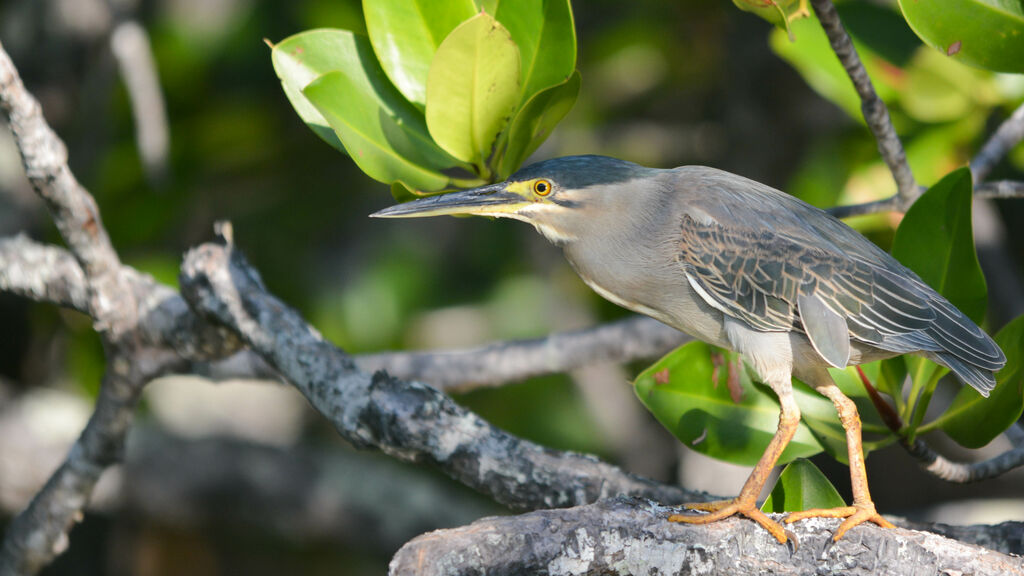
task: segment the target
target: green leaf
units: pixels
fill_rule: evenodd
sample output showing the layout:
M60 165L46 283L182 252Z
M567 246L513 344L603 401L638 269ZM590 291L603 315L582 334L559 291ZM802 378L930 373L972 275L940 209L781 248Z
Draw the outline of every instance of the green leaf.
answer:
M338 43L336 56L341 68L318 77L304 89L303 93L335 132L356 164L371 178L389 184L399 179L412 188L430 191L445 189L450 179L439 171L459 164L435 145L428 135L422 115L392 87L377 63L367 38L347 32L347 42Z
M940 52L958 61L978 67L1001 72L1024 72L1024 4L1017 0L899 0L899 5L908 24L923 41Z
M570 111L578 96L580 85L580 74L574 71L568 79L561 83L543 90L532 97L518 112L501 138L503 151L499 163L499 178L504 179L517 170L521 165L546 139L557 124Z
M495 17L509 32L520 51L521 69L522 100L526 100L543 89L565 82L576 66L576 39L572 12L569 0L536 0L529 2L505 0L499 3Z
M971 224L972 183L970 171L965 167L949 174L924 193L909 209L896 232L892 249L893 256L916 273L928 284L974 321L980 324L987 307L987 287L975 250Z
M307 99L302 93L303 89L317 77L327 72L339 69L352 63L346 61L353 35L347 31L328 29L317 29L294 35L273 46L271 56L274 69L282 84L285 94L300 117L319 137L340 151L345 152L344 147L326 120Z
M888 395L892 398L897 401L898 406L902 404L902 390L908 373L906 364L901 356L884 360L879 363L880 367L879 376L875 381L875 385L878 390Z
M640 374L634 384L636 393L644 404L665 427L690 448L715 458L743 465L752 465L758 461L777 430L779 415L777 399L753 386L744 369L739 376L743 392L740 402L734 402L725 381L727 368L721 367L717 381L712 378L715 369L711 359L711 348L706 344L694 341L676 349ZM822 452L822 447L805 424L801 422L794 437L781 456L780 463Z
M520 87L520 66L519 51L506 29L491 16L483 12L455 28L438 49L431 65L427 81L426 122L432 137L443 149L458 159L481 166L491 155L496 138L507 123L517 104Z
M363 8L370 40L382 67L391 81L406 98L422 109L426 101L426 86L429 68L439 46L452 30L477 12L477 7L472 0L363 0Z
M979 448L987 444L1019 418L1024 410L1024 316L1020 316L1011 322L996 335L995 339L1007 356L1007 364L996 376L997 384L989 398L984 398L972 387L963 387L945 413L936 420L944 431L960 445L970 448Z
M786 466L772 490L770 495L760 510L770 513L796 512L816 508L829 508L844 507L845 503L838 492L819 469L812 462L802 459L798 459Z

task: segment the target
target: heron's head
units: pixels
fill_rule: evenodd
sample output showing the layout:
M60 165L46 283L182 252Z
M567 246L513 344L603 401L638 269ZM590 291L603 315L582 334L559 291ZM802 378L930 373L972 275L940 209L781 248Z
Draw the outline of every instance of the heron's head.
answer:
M655 170L614 158L592 155L556 158L533 164L513 174L507 181L478 188L419 199L387 208L370 216L386 218L422 217L444 215L477 215L518 219L532 224L551 241L559 244L569 242L595 230L594 223L606 216L613 216L628 199L621 191L641 189Z

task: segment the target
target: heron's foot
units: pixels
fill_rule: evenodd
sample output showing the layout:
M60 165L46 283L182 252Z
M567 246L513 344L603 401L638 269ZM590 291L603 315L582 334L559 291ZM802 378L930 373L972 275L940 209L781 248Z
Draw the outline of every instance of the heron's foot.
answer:
M824 509L813 509L792 513L784 520L787 524L812 517L835 518L846 518L835 532L833 540L838 541L851 528L865 522L872 522L884 528L894 528L894 525L877 513L873 502L850 506Z
M732 500L724 500L700 503L684 504L686 508L709 512L709 514L701 515L692 515L674 514L668 517L668 522L698 524L707 524L738 514L745 516L755 521L767 530L781 543L786 543L788 539L787 532L783 526L770 518L758 508L754 500L737 498Z

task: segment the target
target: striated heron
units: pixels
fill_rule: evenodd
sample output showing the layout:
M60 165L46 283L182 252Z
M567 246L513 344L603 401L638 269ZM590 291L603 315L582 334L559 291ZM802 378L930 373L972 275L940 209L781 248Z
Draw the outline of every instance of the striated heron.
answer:
M671 516L676 522L707 523L740 513L763 525L780 543L788 540L784 528L759 510L756 501L779 457L796 430L801 416L790 385L793 375L833 401L846 434L854 500L852 506L790 513L785 522L812 517L846 518L834 535L837 541L849 529L867 520L885 527L893 526L878 514L869 492L861 443L860 420L854 403L841 392L827 371L907 353L920 354L944 366L986 397L995 384L994 373L1005 364L1005 355L988 335L911 271L855 231L827 213L766 185L717 169L695 166L656 170L613 158L589 155L559 158L532 164L497 185L420 199L378 211L374 217L411 217L472 214L525 220L560 248L584 282L612 303L652 317L708 343L740 352L779 399L781 414L777 431L736 499L687 505L710 514Z

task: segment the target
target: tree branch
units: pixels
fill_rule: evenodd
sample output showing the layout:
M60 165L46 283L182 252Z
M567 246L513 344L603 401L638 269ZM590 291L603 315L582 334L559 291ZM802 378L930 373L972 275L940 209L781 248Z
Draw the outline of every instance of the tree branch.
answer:
M651 318L640 316L632 317L587 329L553 334L543 338L495 343L483 347L461 350L414 352L391 352L355 356L357 367L366 372L384 370L398 378L424 380L443 390L496 386L509 382L546 374L566 372L596 362L620 363L640 359L657 358L692 338Z
M971 162L970 167L976 185L985 180L994 167L1010 150L1024 139L1024 104L1021 104L1000 126L983 146Z
M777 543L768 533L749 520L732 518L708 525L671 524L666 518L677 510L639 499L617 498L567 509L541 511L515 516L485 518L464 527L432 532L416 538L399 550L390 564L389 574L416 574L420 576L475 574L504 575L542 573L554 576L576 574L730 574L735 575L837 573L849 575L892 575L909 573L1003 575L1024 573L1021 559L933 534L902 529L883 529L870 524L860 525L837 543L830 539L840 520L810 519L790 525L800 544L794 549Z
M877 141L880 154L891 172L897 185L898 193L897 204L902 211L906 210L921 193L910 168L901 142L893 126L887 109L883 101L879 98L867 73L847 33L831 0L810 0L815 12L828 37L831 46L850 78L861 101L862 114L869 128Z
M11 59L0 43L0 107L7 116L29 180L33 187L46 203L61 234L91 282L110 283L120 268L120 262L102 225L97 205L89 193L81 186L68 167L66 146L44 120L39 103L25 88ZM99 321L105 314L113 314L114 303L93 302Z
M65 250L36 243L24 236L20 235L13 238L0 238L0 291L4 291L36 301L50 303L88 314L89 300L86 279L77 261Z
M404 382L381 372L371 376L358 370L350 356L324 340L289 307L265 291L258 275L223 235L221 244L206 244L187 253L180 278L182 293L195 310L228 326L307 397L311 404L333 423L339 434L359 448L375 447L399 459L432 463L457 480L515 509L535 509L591 503L603 497L621 494L644 496L667 502L707 499L707 495L688 491L636 477L591 456L551 450L506 434L457 404L436 389L418 382Z

